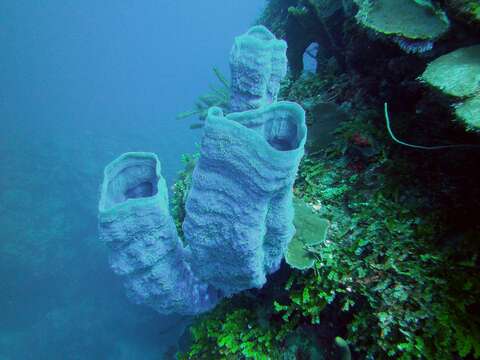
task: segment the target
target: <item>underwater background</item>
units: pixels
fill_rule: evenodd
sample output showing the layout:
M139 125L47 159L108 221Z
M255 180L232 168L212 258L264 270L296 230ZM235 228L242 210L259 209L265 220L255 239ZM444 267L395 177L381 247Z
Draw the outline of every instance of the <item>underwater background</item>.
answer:
M39 1L0 1L0 347L0 359L127 359L382 360L387 359L468 360L480 358L480 203L480 4L479 0L271 0ZM134 196L139 198L131 221L98 205L104 166L128 151L149 151L157 153L170 191L170 217L163 201L148 202L163 190L149 155L127 155L126 164L138 158L150 158L137 180L116 193L102 190L102 198L122 206ZM278 160L288 177L272 176L272 184L289 179L288 186L261 197L249 185L272 174L268 165ZM128 301L123 284L131 280L141 300L155 309L198 316L163 315ZM167 221L161 225L135 210L150 205ZM229 229L251 219L241 236L230 236ZM136 174L108 174L117 186ZM222 122L241 132L221 128L219 138L210 135ZM276 258L265 267L265 244ZM278 232L269 239L268 232L277 225L290 233ZM258 161L262 148L275 155ZM203 129L210 116L220 121ZM294 153L300 155L291 162L283 161ZM239 172L237 164L253 164ZM250 136L255 126L262 136ZM159 232L163 242L151 242ZM163 257L164 247L174 249Z
M206 1L53 1L0 1L0 81L2 85L0 91L0 359L162 359L166 350L176 345L187 321L179 316L161 316L148 308L134 305L126 299L121 281L109 270L105 246L97 238L97 206L104 165L126 151L154 151L161 157L163 174L170 186L181 167L181 154L194 151L201 133L188 130L188 123L175 120L176 114L188 108L214 78L212 67L217 66L226 73L228 67L228 56L233 38L247 29L258 15L263 2L259 0L237 1L210 0Z

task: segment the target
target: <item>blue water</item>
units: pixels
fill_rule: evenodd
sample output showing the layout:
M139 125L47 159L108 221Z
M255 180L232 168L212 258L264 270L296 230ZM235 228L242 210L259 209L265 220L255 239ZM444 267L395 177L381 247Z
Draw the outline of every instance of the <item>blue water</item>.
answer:
M189 121L176 121L175 114L190 108L198 95L206 91L208 83L215 81L210 67L217 66L227 73L229 51L234 36L242 33L252 24L264 3L260 0L238 0L74 1L63 0L37 1L5 0L0 3L0 297L0 359L163 359L165 351L176 345L187 321L177 316L160 316L149 309L129 303L124 294L121 282L108 268L106 248L97 238L96 208L103 167L122 152L140 150L157 152L162 161L163 173L170 185L181 167L180 154L193 151L202 133L188 130Z

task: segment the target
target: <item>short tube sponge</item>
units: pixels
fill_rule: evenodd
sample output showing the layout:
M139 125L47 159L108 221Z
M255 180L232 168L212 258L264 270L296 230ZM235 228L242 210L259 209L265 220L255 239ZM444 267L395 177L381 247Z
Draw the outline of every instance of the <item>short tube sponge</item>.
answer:
M195 314L212 308L218 301L217 292L197 280L184 260L185 253L177 234L175 226L168 209L168 193L166 183L161 174L160 162L154 153L125 153L109 164L105 169L99 206L99 227L100 237L110 248L110 264L115 273L123 276L129 298L136 303L149 305L161 313Z
M246 33L236 38L230 54L231 84L231 88L230 111L237 112L254 109L276 102L281 80L285 77L287 69L287 60L286 53L287 45L285 41L276 39L274 35L264 26L254 26Z
M201 155L192 176L192 186L186 202L186 216L183 226L186 241L191 250L191 267L195 274L203 281L221 290L225 296L250 288L263 286L266 281L266 275L278 269L288 243L294 234L292 196L292 190L299 163L303 155L307 131L304 110L297 104L289 102L279 102L259 109L224 116L220 108L211 108L208 114L201 146Z

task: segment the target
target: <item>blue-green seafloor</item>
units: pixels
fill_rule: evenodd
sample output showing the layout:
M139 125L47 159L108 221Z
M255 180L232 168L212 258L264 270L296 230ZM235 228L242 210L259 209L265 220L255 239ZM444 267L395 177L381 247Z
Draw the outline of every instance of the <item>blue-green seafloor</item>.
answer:
M179 316L161 317L151 310L131 304L125 297L122 285L108 267L104 245L98 242L96 208L99 181L105 160L122 149L127 142L134 147L156 148L155 137L149 138L138 132L133 140L120 135L100 138L96 134L80 131L66 138L61 135L63 129L56 129L43 124L25 129L9 123L3 125L0 140L2 171L0 178L0 223L2 235L0 243L0 265L1 283L0 360L57 358L71 359L157 359L171 346L175 346L184 329L185 321ZM167 175L173 176L175 169L166 168Z

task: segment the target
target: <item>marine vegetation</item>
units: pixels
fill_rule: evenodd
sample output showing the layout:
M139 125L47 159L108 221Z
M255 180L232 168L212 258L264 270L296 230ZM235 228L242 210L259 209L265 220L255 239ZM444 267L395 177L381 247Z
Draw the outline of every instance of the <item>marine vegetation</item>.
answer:
M295 225L306 214L313 217L289 245L300 255L293 262L287 251L286 260L262 289L248 290L224 300L213 311L197 317L191 328L191 343L179 356L184 359L337 359L350 357L354 359L480 359L480 225L477 219L480 207L479 141L476 129L478 118L477 48L480 28L474 26L477 1L338 1L270 0L259 20L288 43L289 73L280 90L279 99L298 102L306 109L308 127L307 154L302 160L294 187L296 211ZM302 57L312 43L318 44L316 73L304 73ZM406 16L403 21L388 22L388 26L409 26L404 31L381 28L377 25L394 14ZM318 236L307 241L301 233L316 225ZM388 105L391 117L385 118L384 103ZM385 19L377 12L391 10ZM319 5L329 10L318 13Z
M180 120L196 116L199 121L189 126L193 129L202 128L207 115L208 109L213 106L221 108L225 113L229 113L230 93L230 86L229 82L226 78L220 71L218 68L214 67L213 72L219 84L215 85L209 85L210 91L212 91L198 97L194 110L183 112L177 115L177 119Z
M435 201L439 195L413 179L407 179L411 165L384 148L371 158L364 158L351 150L357 147L359 134L376 146L387 139L378 136L378 131L369 128L368 121L362 119L343 124L338 133L340 139L321 154L306 158L302 164L296 186L296 194L311 204L320 204L320 216L329 218L332 224L328 238L313 247L314 269L306 271L291 270L288 278L277 281L267 296L251 295L262 301L240 306L229 303L215 310L218 334L204 333L202 327L209 327L213 315L208 314L193 327L194 347L208 352L212 356L235 354L236 347L230 348L218 337L230 337L239 349L249 345L248 336L253 335L255 339L266 336L274 341L246 358L274 358L286 348L285 326L291 331L299 331L312 326L318 334L315 344L329 344L337 333L345 334L356 352L376 359L390 357L442 359L451 359L454 354L480 356L480 327L478 308L480 289L478 274L478 239L475 227L465 233L452 234L450 214L445 214ZM240 310L249 314L247 323L238 323L232 314ZM338 312L339 321L330 325L331 312ZM229 333L231 326L239 333ZM189 358L200 358L192 352Z

